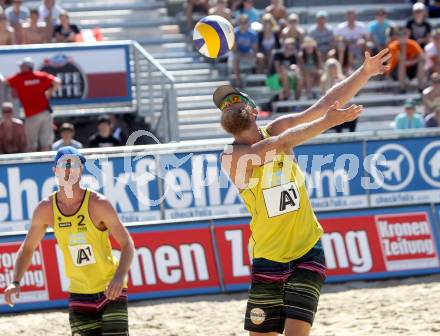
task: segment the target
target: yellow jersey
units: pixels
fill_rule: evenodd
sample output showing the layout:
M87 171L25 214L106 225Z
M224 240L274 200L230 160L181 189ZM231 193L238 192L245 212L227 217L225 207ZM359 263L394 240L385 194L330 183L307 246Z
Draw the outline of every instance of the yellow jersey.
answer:
M54 233L58 244L63 254L66 274L70 281L69 293L92 294L104 291L113 277L118 265L118 261L112 254L112 250L108 230L102 231L97 228L92 221L89 214L89 208L90 190L86 189L81 206L75 214L68 216L64 215L57 206L57 195L56 191L52 196L52 200L54 217Z
M323 230L314 213L308 196L304 175L299 168L293 156L284 154L279 155L272 161L254 168L248 186L241 193L242 198L252 218L250 225L251 233L250 242L250 253L252 258L263 258L279 262L287 262L299 258L307 253L316 243L323 234ZM264 128L259 129L264 138L269 137L268 131Z

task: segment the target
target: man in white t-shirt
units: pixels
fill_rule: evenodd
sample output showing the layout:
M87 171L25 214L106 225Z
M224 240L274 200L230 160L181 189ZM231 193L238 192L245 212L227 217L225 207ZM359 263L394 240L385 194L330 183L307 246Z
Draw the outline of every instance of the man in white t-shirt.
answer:
M424 49L426 54L426 70L430 72L428 73L433 73L435 72L440 73L440 28L436 28L438 29L435 29L432 35L432 41L428 44L426 45Z
M368 33L367 26L363 23L356 20L356 14L355 10L348 10L346 14L347 21L342 23L337 26L336 33L337 36L341 36L346 44L348 45L356 63L362 62L363 58L363 49L367 40Z
M59 19L60 14L64 13L65 11L60 5L56 4L56 0L42 0L42 2L39 7L38 9L39 13L39 20L45 22L46 22L47 27L51 27L57 24L57 20Z

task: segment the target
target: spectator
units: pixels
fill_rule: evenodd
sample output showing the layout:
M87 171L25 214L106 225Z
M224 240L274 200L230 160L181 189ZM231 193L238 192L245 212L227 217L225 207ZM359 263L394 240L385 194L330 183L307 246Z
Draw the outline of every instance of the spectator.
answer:
M194 15L195 13L200 14L204 17L207 13L208 15L209 7L209 0L187 0L186 13L187 23L187 27L189 32L192 32L194 25Z
M112 133L111 120L109 116L105 115L99 117L98 122L97 129L98 127L98 132L93 135L89 138L89 148L104 147L109 147L120 146L123 144L119 140L114 137Z
M259 22L260 20L260 14L259 10L256 9L253 4L253 0L243 0L241 5L238 8L235 14L235 17L238 18L243 15L247 16L249 23L251 24L255 22Z
M332 50L335 46L335 38L334 33L331 27L327 23L328 12L321 10L316 14L316 19L317 21L315 26L311 30L309 34L317 43L317 47L320 52L323 59L326 59L330 50Z
M432 0L428 7L429 7L429 17L434 18L439 18L440 16L440 0Z
M431 128L440 127L440 109L438 106L434 113L432 113L425 117L425 127Z
M320 54L317 48L316 42L312 37L306 36L304 40L301 50L299 60L300 58L300 66L302 74L302 78L304 83L304 87L307 98L311 99L315 97L312 93L312 89L319 84L319 79L320 73L322 66L322 62Z
M242 86L241 77L241 67L245 67L255 69L256 63L257 41L257 35L254 31L249 28L249 21L247 15L242 15L237 19L238 27L235 28L235 45L232 54L228 58L228 62L232 63L233 72L235 76L237 82L237 86Z
M267 13L262 17L263 30L258 33L258 43L257 66L257 73L267 73L268 66L272 55L273 51L281 48L277 30L278 30L277 24L274 18L271 14Z
M113 136L123 145L127 142L128 127L126 123L121 120L116 114L111 114L110 116L112 132Z
M79 149L83 148L83 145L78 141L74 140L75 130L74 125L70 123L63 123L60 128L60 137L62 138L52 144L52 150L56 151L62 147L67 146L71 146L75 148Z
M48 34L47 29L44 22L39 22L39 13L37 9L32 9L30 12L30 21L24 24L23 29L23 44L40 44L49 42L50 38L48 38Z
M227 1L225 0L217 0L214 7L210 8L208 13L210 14L208 15L217 15L221 16L230 21L232 17L232 13L230 9L228 8L227 7Z
M80 33L80 31L76 24L72 24L71 25L69 16L67 12L63 12L60 16L60 24L54 27L53 36L54 37L56 42L59 43L75 42L75 39L76 35Z
M429 74L435 72L440 73L440 28L438 28L433 31L432 37L432 41L430 43L426 45L424 49L426 54L426 68Z
M5 10L5 14L10 24L14 29L16 42L19 44L23 43L23 37L22 24L27 21L30 15L29 9L23 6L21 0L13 0L11 6Z
M374 54L378 52L386 47L388 42L387 33L393 24L387 19L387 14L384 8L380 8L376 13L376 18L374 21L370 22L368 26L369 38L372 42L374 46L373 52Z
M281 31L281 41L283 41L289 38L293 38L295 41L295 46L296 50L300 50L304 37L304 31L299 25L299 18L297 14L293 13L289 15L288 19L288 23L286 27Z
M397 39L389 44L391 58L389 63L390 69L387 74L391 73L392 77L400 82L400 89L401 93L406 92L407 84L407 78L411 79L418 78L418 85L420 93L424 87L424 78L425 74L424 67L424 52L416 41L409 39L409 30L406 28L399 28L396 33Z
M415 41L423 48L429 43L430 37L430 33L432 29L430 24L426 18L426 7L422 2L418 2L413 5L413 18L408 21L406 25L410 32L410 38Z
M26 151L26 137L24 127L22 121L13 117L13 104L9 102L4 102L2 105L2 120L0 123L0 154L5 154L22 153Z
M348 10L346 14L347 21L342 23L337 26L336 35L342 37L344 42L349 48L349 52L352 56L353 61L355 66L356 66L363 62L363 56L362 52L367 39L368 32L365 24L356 20L356 12L353 10Z
M295 48L295 41L293 38L289 38L284 41L282 49L278 51L274 54L268 78L266 80L266 84L272 91L277 92L277 100L287 100L291 98L292 92L294 93L296 100L300 98L302 87L302 83L298 67L297 68L298 60L297 50Z
M283 3L283 0L271 0L271 5L270 5L265 8L265 12L271 14L278 24L280 24L286 20L287 20L287 12L286 8Z
M345 43L342 36L337 36L336 39L336 44L335 48L331 50L328 54L328 58L333 58L337 60L341 64L344 75L347 76L349 75L353 66L354 61L353 60L353 55L350 53L348 45L346 44Z
M0 12L0 45L12 45L16 43L15 41L14 30L13 28L9 26L7 19L4 13Z
M424 128L424 120L421 114L416 113L416 102L412 99L407 99L404 104L405 112L400 113L396 116L395 121L395 129L398 130L409 129Z
M49 100L52 95L58 88L61 80L45 72L34 71L34 61L30 58L26 56L19 64L20 68L20 72L6 79L5 83L15 90L22 105L25 113L25 128L28 145L28 151L35 151L39 149L43 151L50 150L53 139L52 118ZM0 82L5 80L0 73Z
M425 115L427 115L436 111L440 109L440 74L438 73L433 73L431 76L431 86L430 86L423 91L423 102L425 111Z
M40 6L39 7L39 18L41 21L46 22L46 26L51 29L56 23L56 21L59 18L60 14L64 12L64 9L56 3L56 0L42 0L42 2Z
M340 63L337 59L330 58L325 62L324 67L323 73L321 77L320 83L321 91L323 95L331 88L336 84L342 81L346 78L342 71L342 67Z

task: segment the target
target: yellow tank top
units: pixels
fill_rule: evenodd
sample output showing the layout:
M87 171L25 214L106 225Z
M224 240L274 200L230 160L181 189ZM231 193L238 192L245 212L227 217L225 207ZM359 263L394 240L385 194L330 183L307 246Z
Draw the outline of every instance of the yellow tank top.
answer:
M309 199L305 183L305 178L292 155L281 154L277 156L275 160L254 168L248 187L240 193L252 218L251 222L250 253L252 258L263 258L279 262L286 262L299 258L308 252L316 243L323 234L323 230L314 213ZM269 135L265 128L259 128L263 136L266 139Z
M109 230L101 231L93 224L89 214L89 208L90 190L86 190L84 196L82 203L78 211L74 214L70 216L64 215L58 208L56 197L56 192L52 195L52 199L54 218L54 232L59 246L63 253L65 266L66 274L70 281L69 292L73 293L88 294L98 293L104 291L113 277L118 265L117 259L112 256L112 250L109 238Z

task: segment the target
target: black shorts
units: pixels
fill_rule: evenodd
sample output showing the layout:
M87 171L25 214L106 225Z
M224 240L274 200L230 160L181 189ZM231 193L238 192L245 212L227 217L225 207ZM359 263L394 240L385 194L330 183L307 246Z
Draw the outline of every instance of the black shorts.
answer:
M72 332L72 336L96 336L100 335L125 336L129 335L128 326L127 297L127 293L125 289L120 297L114 300L108 300L103 293L89 294L77 294L71 293L69 300L69 320Z
M418 65L416 64L406 68L406 73L407 77L411 80L417 77L418 67ZM394 80L398 80L398 66L396 66L391 73L391 76Z
M325 279L325 258L321 243L319 241L307 254L300 258L286 263L282 263L260 258L254 259L252 266L252 278L245 318L245 330L263 333L266 332L274 332L283 333L286 318L304 321L313 324L319 300L321 287Z

